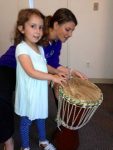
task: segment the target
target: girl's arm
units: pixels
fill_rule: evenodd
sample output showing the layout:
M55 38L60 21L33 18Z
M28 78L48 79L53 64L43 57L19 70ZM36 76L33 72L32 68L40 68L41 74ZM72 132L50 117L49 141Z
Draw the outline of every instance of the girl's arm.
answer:
M40 71L34 69L32 62L29 56L25 54L21 54L23 55L19 55L18 58L21 65L25 71L30 77L41 80L50 80L48 81L52 80L52 81L57 83L62 84L63 80L65 83L65 79L63 77L59 77L55 75L50 74Z

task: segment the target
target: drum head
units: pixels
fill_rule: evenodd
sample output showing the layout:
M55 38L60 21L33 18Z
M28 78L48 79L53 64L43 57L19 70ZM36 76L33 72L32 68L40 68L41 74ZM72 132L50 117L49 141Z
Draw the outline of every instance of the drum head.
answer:
M103 97L102 99L102 93L100 89L94 84L88 80L83 80L79 78L76 77L72 78L74 77L70 78L63 88L59 88L59 90L62 96L63 93L63 97L66 97L67 101L68 101L73 104L75 104L87 106L92 105L90 106L95 105L99 105L102 101Z

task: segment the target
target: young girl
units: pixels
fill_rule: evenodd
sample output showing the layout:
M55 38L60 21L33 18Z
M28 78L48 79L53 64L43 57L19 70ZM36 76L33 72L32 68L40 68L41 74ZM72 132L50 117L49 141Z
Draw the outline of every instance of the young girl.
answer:
M55 150L55 147L47 141L46 137L45 124L45 120L48 116L48 80L62 85L62 82L65 82L65 78L55 75L49 74L47 69L46 60L44 56L44 52L42 47L38 46L38 42L41 38L43 34L43 22L44 16L36 9L24 9L19 12L17 22L14 41L15 41L15 45L17 45L16 50L17 70L16 79L16 90L15 107L15 111L20 117L20 130L22 145L22 149L26 150L30 150L29 139L29 127L34 119L37 125L39 140L39 145L42 149L47 150ZM55 71L50 69L49 71L53 73Z

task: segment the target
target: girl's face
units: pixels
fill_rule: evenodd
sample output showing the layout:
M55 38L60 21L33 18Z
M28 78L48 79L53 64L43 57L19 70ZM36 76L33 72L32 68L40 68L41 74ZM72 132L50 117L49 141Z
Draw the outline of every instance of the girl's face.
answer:
M29 43L33 44L38 42L41 38L43 34L43 19L40 17L36 15L32 15L29 20L25 23L24 28L23 26L21 31L24 35L24 39L27 43L31 44Z
M74 32L75 26L74 22L70 21L71 22L67 22L65 23L60 25L56 22L54 25L54 29L56 34L56 38L62 41L63 42L65 42L68 38L72 36L72 34L73 30Z

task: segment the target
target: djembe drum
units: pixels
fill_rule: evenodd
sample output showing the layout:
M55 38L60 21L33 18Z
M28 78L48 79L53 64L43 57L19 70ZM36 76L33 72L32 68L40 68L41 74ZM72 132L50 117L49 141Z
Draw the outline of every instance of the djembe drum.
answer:
M57 129L54 137L54 141L57 148L57 150L75 150L77 149L79 144L78 129L79 129L85 125L90 120L94 113L102 102L103 98L103 95L100 89L94 84L87 80L83 80L79 78L75 77L71 77L68 81L66 85L63 87L57 85L56 95L58 99L58 103L57 122L58 127Z

